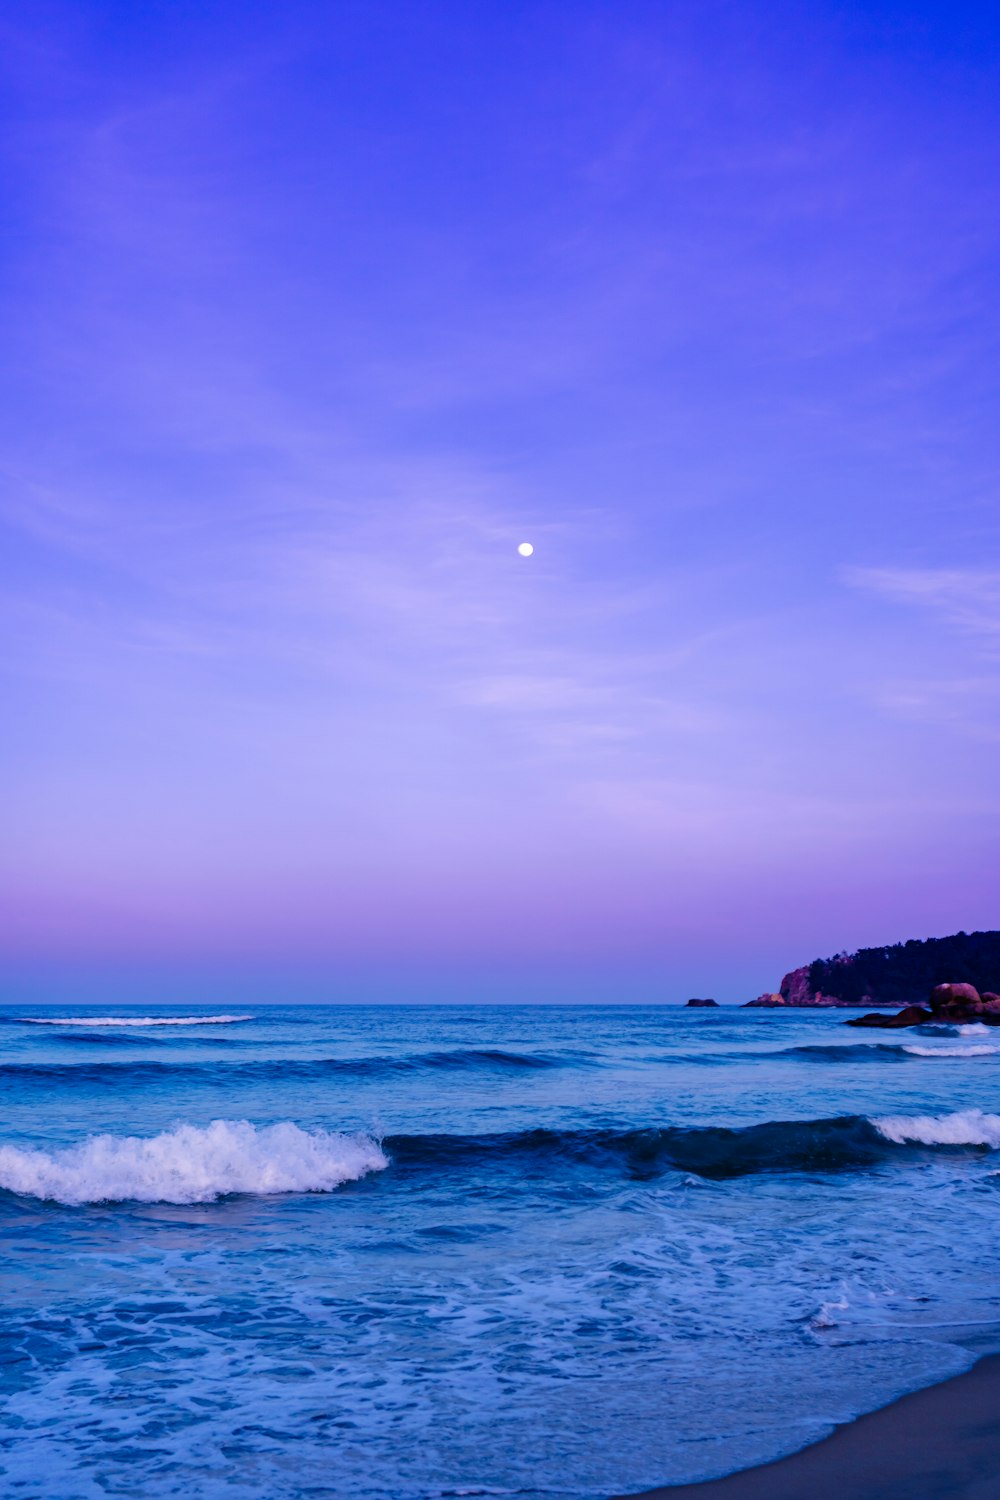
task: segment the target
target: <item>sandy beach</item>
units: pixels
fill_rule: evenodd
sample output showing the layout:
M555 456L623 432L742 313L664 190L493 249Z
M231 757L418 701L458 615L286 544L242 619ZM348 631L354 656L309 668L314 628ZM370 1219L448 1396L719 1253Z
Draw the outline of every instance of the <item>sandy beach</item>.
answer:
M617 1500L960 1500L995 1500L1000 1493L1000 1355L982 1359L971 1371L911 1395L844 1426L824 1440L786 1458L713 1481L691 1485L668 1486Z

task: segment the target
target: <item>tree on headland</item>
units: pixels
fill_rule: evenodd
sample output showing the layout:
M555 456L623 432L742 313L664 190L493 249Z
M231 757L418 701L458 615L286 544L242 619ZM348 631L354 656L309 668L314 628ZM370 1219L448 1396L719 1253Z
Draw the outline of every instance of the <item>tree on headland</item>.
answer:
M880 1004L906 1004L925 996L934 986L944 983L967 983L982 991L1000 991L1000 931L983 931L970 933L960 932L947 937L908 941L885 947L860 949L854 954L842 953L826 959L815 959L808 967L809 990L847 1005Z

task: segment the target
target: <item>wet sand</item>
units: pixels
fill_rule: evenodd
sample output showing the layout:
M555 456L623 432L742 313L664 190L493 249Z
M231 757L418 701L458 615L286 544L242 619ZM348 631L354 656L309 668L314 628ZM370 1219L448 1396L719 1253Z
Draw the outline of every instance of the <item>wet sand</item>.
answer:
M983 1359L969 1372L911 1395L841 1427L828 1438L786 1458L717 1480L692 1485L668 1486L617 1500L1000 1500L1000 1355Z

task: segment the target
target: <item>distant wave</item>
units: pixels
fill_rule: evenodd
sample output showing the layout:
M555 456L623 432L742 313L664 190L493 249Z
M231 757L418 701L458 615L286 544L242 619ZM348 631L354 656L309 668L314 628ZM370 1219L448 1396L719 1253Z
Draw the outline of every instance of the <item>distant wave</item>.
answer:
M796 1056L812 1061L834 1063L904 1061L911 1057L932 1058L974 1058L998 1054L1000 1047L991 1045L954 1046L922 1046L918 1043L880 1042L876 1043L818 1044L796 1046L765 1054L769 1059ZM946 1033L942 1030L942 1034L958 1035L955 1030Z
M986 1113L978 1109L969 1109L940 1116L887 1116L873 1120L873 1124L885 1138L897 1144L917 1143L930 1146L977 1146L1000 1150L1000 1116Z
M226 1079L250 1081L317 1080L330 1076L372 1078L422 1071L535 1071L579 1064L580 1058L562 1058L541 1054L523 1054L487 1049L459 1049L393 1057L264 1059L232 1062L228 1060L205 1062L155 1060L63 1062L11 1062L0 1065L0 1077L27 1080L32 1078L71 1085L113 1080L120 1085L164 1079L212 1082Z
M69 1050L84 1047L91 1049L127 1049L177 1046L179 1042L204 1044L205 1039L196 1032L182 1031L147 1033L138 1038L127 1028L91 1028L83 1030L58 1029L45 1035L46 1047L57 1046ZM213 1036L214 1045L219 1045L223 1035L231 1046L233 1037L228 1033Z
M900 1044L878 1042L873 1043L809 1044L794 1046L765 1054L768 1058L801 1057L811 1061L832 1063L901 1061L905 1060Z
M988 1045L976 1045L961 1047L940 1046L936 1047L926 1047L916 1044L906 1045L901 1049L907 1054L920 1057L963 1058L981 1057L995 1055L1000 1051L999 1047Z
M52 1151L0 1145L0 1187L15 1194L72 1205L125 1201L188 1204L210 1202L229 1194L275 1195L287 1193L326 1192L389 1165L381 1147L371 1138L305 1130L289 1122L259 1128L246 1121L215 1120L205 1128L183 1125L150 1138L94 1136L75 1146Z
M223 1014L208 1016L150 1017L14 1017L18 1023L25 1024L67 1027L136 1027L141 1028L175 1026L191 1026L232 1024L253 1019L251 1014Z
M583 1060L579 1054L565 1057L542 1053L530 1054L511 1052L500 1049L452 1049L413 1054L397 1057L374 1057L359 1059L322 1059L324 1066L363 1072L402 1071L418 1071L422 1069L529 1069L547 1069L578 1064Z
M931 1035L951 1036L984 1035L989 1034L992 1028L981 1022L963 1023L965 1024L926 1023L913 1028L918 1034L926 1036Z

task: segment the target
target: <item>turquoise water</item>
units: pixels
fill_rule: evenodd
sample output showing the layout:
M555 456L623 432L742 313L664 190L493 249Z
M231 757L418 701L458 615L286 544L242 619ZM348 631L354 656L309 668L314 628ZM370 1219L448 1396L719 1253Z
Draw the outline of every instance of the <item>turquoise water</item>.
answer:
M842 1014L620 1007L276 1007L218 1014L198 1007L0 1011L3 1122L0 1137L2 1493L29 1497L390 1497L395 1500L479 1494L578 1499L716 1475L793 1450L850 1416L967 1366L978 1349L999 1347L1000 1032L965 1027L883 1034L846 1029Z

